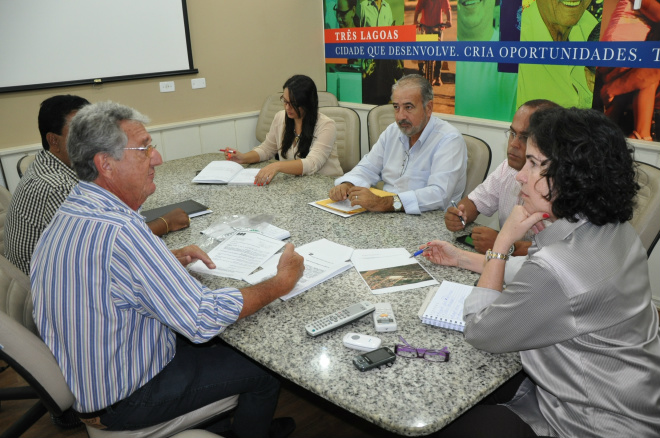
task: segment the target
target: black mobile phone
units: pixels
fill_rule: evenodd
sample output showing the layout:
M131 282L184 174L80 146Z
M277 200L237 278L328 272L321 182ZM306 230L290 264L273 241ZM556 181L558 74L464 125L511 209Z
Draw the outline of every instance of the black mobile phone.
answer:
M353 360L354 365L361 371L364 371L384 365L394 363L396 356L389 347L382 347L375 350L355 356Z
M474 248L474 243L472 238L471 235L464 235L457 237L455 241L465 244Z

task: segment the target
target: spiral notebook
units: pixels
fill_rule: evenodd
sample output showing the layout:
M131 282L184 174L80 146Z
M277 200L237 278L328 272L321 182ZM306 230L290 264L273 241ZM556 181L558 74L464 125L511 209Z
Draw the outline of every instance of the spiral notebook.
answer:
M472 290L472 286L462 284L448 281L443 281L439 287L435 290L430 291L420 309L419 315L423 323L435 326L463 332L465 328L465 324L463 320L463 303Z

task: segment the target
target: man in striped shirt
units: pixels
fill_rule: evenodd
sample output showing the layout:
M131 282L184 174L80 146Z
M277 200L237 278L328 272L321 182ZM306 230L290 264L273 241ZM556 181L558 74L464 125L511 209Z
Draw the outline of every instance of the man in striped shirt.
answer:
M207 255L195 245L172 251L148 229L137 210L155 190L154 175L162 160L144 126L148 120L135 110L112 102L103 102L83 107L71 122L68 143L69 156L80 182L61 206L35 248L31 269L31 277L35 320L42 337L53 353L75 398L74 408L88 425L111 430L139 429L166 421L231 395L240 394L230 431L223 432L240 437L267 437L283 421L271 424L279 389L278 380L225 345L198 348L191 345L209 341L238 319L249 315L292 289L304 271L303 260L288 243L279 263L277 275L263 283L240 290L229 288L210 290L189 275L184 266L199 259L211 268L216 267ZM295 428L292 419L283 419L290 427L280 435L285 436Z

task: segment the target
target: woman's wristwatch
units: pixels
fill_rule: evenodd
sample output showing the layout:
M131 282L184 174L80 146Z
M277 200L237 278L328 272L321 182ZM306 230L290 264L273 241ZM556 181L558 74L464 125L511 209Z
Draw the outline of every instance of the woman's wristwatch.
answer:
M486 260L488 261L492 259L497 259L505 261L509 261L510 254L506 254L494 252L490 249L486 252Z

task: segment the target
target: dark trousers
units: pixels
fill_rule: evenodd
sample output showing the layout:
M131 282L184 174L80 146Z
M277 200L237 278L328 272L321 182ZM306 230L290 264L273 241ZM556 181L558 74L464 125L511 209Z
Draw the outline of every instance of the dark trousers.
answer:
M223 422L239 437L266 437L277 403L279 392L279 381L263 369L231 348L221 343L210 345L194 345L177 337L177 348L175 356L169 364L149 382L128 397L112 407L100 417L101 424L108 426L108 430L135 430L167 421L229 396L240 394L237 407L233 415L233 422L230 427L227 421ZM210 429L217 431L217 424Z
M520 385L527 376L523 371L521 371L483 400L440 431L432 436L436 438L522 438L537 437L533 430L517 415L506 407L497 405L499 403L505 403L512 399Z

